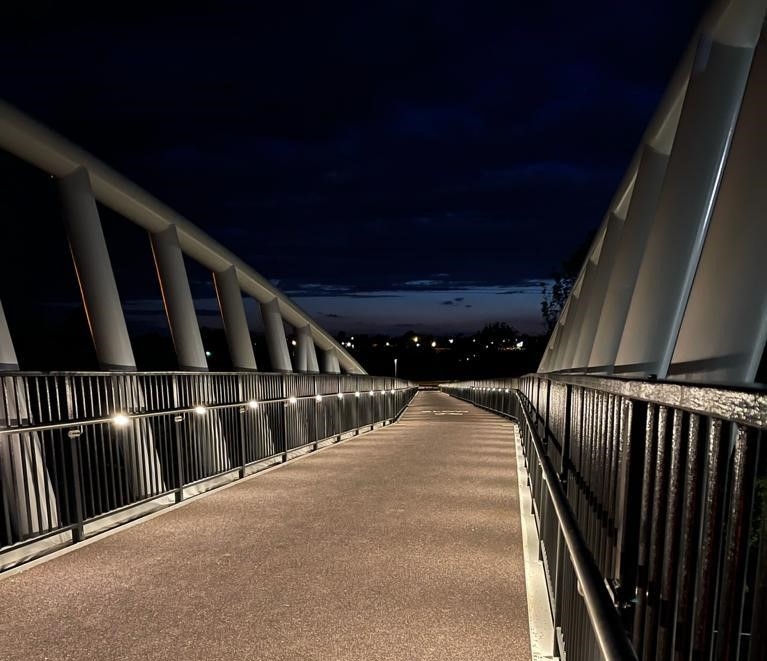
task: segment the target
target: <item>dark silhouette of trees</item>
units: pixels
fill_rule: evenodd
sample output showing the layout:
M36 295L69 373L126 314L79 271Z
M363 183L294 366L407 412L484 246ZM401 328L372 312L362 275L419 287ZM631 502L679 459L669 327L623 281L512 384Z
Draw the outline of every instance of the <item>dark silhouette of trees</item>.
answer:
M588 255L594 236L593 231L587 241L581 244L566 260L561 263L560 267L554 275L554 283L551 287L545 286L542 291L541 312L547 330L547 334L551 334L555 327L565 305L583 263Z

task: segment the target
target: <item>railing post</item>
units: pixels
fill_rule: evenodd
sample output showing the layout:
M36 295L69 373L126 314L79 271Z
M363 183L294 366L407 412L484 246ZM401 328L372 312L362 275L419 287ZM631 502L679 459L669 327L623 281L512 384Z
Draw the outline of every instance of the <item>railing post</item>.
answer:
M335 378L336 386L336 395L335 399L336 413L337 413L336 418L337 422L336 426L337 432L337 441L341 441L342 425L342 419L341 400L338 396L339 393L341 393L341 388L342 378L340 375Z
M566 490L569 468L570 438L571 428L572 394L572 385L566 384L565 388L564 405L564 409L563 413L564 417L562 429L564 430L560 440L561 450L560 480Z
M72 530L72 539L73 543L77 543L83 540L84 536L83 518L84 520L82 497L82 479L81 470L80 437L82 433L82 429L70 429L67 433L70 443L71 458L73 481L73 512L74 518Z
M246 405L240 408L240 415L238 419L239 425L239 446L240 460L239 479L245 478L246 455L246 417L248 410ZM238 391L238 397L242 403L246 400L245 394L246 388L244 387L243 378L249 378L239 374L237 375Z
M286 463L288 458L288 428L289 408L289 404L287 392L287 383L285 375L280 375L282 386L283 408L282 406L283 414L283 441L282 445L283 449L282 456L282 463Z
M314 375L313 379L315 400L314 413L314 434L315 438L312 451L317 451L318 447L319 433L319 417L320 409L319 402L316 401L316 397L319 393L319 388L318 377Z
M361 426L360 421L360 408L361 392L360 383L361 377L357 376L355 379L355 428L356 428L355 435L359 435Z
M183 493L185 480L184 459L185 446L182 439L183 429L183 422L184 418L183 414L178 414L174 416L174 433L176 457L175 503L180 503L183 499Z

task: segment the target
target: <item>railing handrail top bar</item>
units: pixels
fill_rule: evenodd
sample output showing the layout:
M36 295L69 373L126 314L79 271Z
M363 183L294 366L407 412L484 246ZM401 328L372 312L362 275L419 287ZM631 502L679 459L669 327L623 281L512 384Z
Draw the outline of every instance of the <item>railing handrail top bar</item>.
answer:
M589 550L580 533L571 508L563 492L557 474L551 466L541 446L541 442L529 418L525 406L521 404L520 409L532 438L535 449L565 542L568 548L571 561L578 580L583 590L583 596L592 626L604 658L612 661L637 660L636 655L622 626ZM515 394L520 399L520 392Z
M92 418L75 419L41 424L10 426L0 426L0 438L10 435L25 434L60 429L71 429L81 427L113 423L116 415L121 415L130 420L137 420L170 415L178 415L192 413L197 413L197 407L201 406L210 411L238 408L244 408L254 401L260 406L306 400L314 400L318 397L331 399L336 398L340 394L353 397L358 394L361 398L363 393L358 391L338 391L338 392L259 399L255 397L248 400L224 403L212 403L200 402L196 405L169 409L165 410L136 412L114 411L111 415ZM404 386L384 390L382 394L413 390L413 386ZM377 394L379 390L370 390L370 394Z
M267 303L275 298L279 300L284 319L295 327L309 326L314 340L321 350L336 350L342 366L350 372L365 374L364 368L302 309L245 262L190 221L87 152L0 99L0 148L54 176L65 176L79 167L85 167L89 173L95 199L149 232L160 232L172 226L176 228L182 251L213 272L235 267L241 289L261 303Z
M692 413L714 417L759 428L767 428L767 392L757 386L703 384L663 380L653 381L638 380L634 378L617 376L564 374L560 373L527 374L525 375L568 385L589 388L610 394L627 397L632 399L685 410Z

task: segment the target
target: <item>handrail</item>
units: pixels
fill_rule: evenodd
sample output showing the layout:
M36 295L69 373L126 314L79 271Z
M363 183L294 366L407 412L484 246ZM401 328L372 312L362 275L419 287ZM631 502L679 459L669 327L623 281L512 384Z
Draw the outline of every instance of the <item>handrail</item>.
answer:
M735 384L731 387L725 384L711 385L667 380L651 381L613 376L566 373L547 373L543 375L527 375L527 377L542 377L556 383L583 388L592 388L608 394L680 409L701 415L711 416L761 429L767 429L767 393L763 386ZM479 388L475 383L496 381L500 384L500 380L442 383L441 388ZM503 387L516 387L517 379L505 379Z
M701 385L690 383L676 383L672 381L648 381L591 375L563 374L545 374L545 378L553 382L574 386L597 389L605 393L684 410L702 415L711 416L761 429L767 429L767 391L757 386L749 388L741 384L729 388L723 385Z
M0 425L0 439L6 436L35 433L47 431L77 428L87 426L114 423L119 415L119 425L126 425L135 420L158 418L170 415L177 415L200 412L198 406L187 406L157 411L151 411L136 413L128 413L116 412L112 415L99 417L81 418L53 423L12 426ZM300 401L313 400L319 403L325 399L342 399L347 396L358 398L362 397L362 391L340 391L336 393L307 395L239 401L216 404L208 404L200 405L206 410L203 412L248 407L256 410L260 405L279 404L293 404ZM401 393L405 393L414 389L412 385L383 390L369 390L365 394L369 396Z
M531 422L519 392L515 391L522 417L530 432L538 462L542 469L549 494L578 580L593 629L605 661L637 661L637 656L619 618L611 597L606 588L600 572L579 530L575 517L562 488L559 477L549 461L535 428Z
M396 421L417 391L415 384L398 378L361 375L226 373L60 373L34 374L14 372L0 375L0 571L61 543L77 542L92 531L123 522L122 512L137 517L147 512L141 508L152 500L152 507L164 506L231 480L244 477L277 461L285 462L300 453Z
M760 616L762 596L752 585L762 584L767 558L767 529L763 526L767 413L765 389L629 380L623 378L566 374L529 374L514 383L512 379L476 380L441 385L443 391L487 410L518 421L529 480L558 646L567 658L648 659L673 653L704 658L734 658L743 638L748 638L753 649L761 649L767 640ZM623 638L610 638L621 624L636 656L625 649ZM758 558L760 569L755 579L752 564Z

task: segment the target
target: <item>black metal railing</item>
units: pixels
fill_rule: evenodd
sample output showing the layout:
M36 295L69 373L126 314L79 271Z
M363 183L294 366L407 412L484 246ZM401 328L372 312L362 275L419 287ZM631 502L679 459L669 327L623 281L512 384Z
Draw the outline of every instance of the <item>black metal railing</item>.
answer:
M7 373L0 376L0 569L13 565L33 543L46 539L66 543L81 540L96 521L103 527L121 514L136 514L141 504L170 504L218 484L216 479L235 479L301 452L396 419L413 397L417 388L407 381L372 376L239 373L130 373Z
M571 661L596 658L657 660L676 659L754 660L767 658L767 630L763 621L767 603L767 457L764 434L767 427L767 394L761 391L591 377L534 375L516 381L472 382L443 386L444 392L518 420L528 471L554 625L561 654Z

